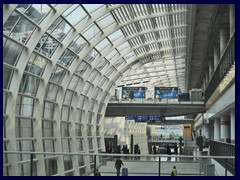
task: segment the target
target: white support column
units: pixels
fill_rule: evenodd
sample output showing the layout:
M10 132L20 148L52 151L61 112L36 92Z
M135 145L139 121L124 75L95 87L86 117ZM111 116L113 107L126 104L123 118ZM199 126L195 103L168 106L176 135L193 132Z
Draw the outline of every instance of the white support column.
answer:
M220 119L216 118L215 120L214 118L214 140L219 141L220 139Z
M205 73L206 74L205 78L206 88L209 81L209 75L208 71L209 73L208 69Z
M231 109L231 127L230 125L231 131L231 143L234 143L235 145L235 109Z
M216 69L218 62L220 58L220 54L219 49L220 51L219 46L220 45L215 45L214 48L214 71Z
M230 4L230 37L232 33L235 29L235 5L234 4Z
M225 27L221 27L220 32L220 57L223 55L225 47L226 47L227 41L227 29Z
M214 71L213 72L214 67L213 66L212 59L210 59L209 62L209 79L211 79L212 75Z
M220 121L221 127L220 125L221 129L221 141L226 142L228 141L226 140L230 138L230 117L225 115L223 115L220 117Z

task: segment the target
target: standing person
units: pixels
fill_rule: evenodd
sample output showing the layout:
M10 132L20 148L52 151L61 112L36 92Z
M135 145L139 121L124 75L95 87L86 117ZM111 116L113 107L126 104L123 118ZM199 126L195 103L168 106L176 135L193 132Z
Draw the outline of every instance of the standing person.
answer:
M119 158L121 157L117 157L115 164L115 167L117 171L117 176L120 176L120 173L121 165L125 166L124 165L121 159Z
M177 176L177 171L176 166L173 166L173 168L171 172L171 176Z
M95 176L101 176L101 174L98 169L96 169L94 175Z
M154 144L153 149L153 154L156 154L157 150L156 151L156 146Z
M167 144L167 150L166 151L167 155L171 155L171 150L169 146L169 144ZM168 159L169 162L171 159L171 157L166 158Z
M178 146L176 144L174 148L175 155L179 154L178 153Z

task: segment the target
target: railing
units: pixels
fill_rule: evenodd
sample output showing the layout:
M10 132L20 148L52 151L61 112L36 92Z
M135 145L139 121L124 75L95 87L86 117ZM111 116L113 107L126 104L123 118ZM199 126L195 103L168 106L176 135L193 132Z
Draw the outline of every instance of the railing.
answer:
M210 140L210 155L221 156L235 156L235 145L233 144L227 143L216 141ZM216 161L222 165L225 169L225 175L227 172L227 170L233 174L234 176L235 174L235 159L227 159L217 158Z
M24 166L30 168L26 171L30 172L30 176L35 175L42 175L45 168L37 168L37 163L41 163L39 165L44 165L41 161L45 158L50 158L55 157L61 165L61 159L65 160L64 161L64 167L59 168L53 167L58 170L64 170L65 168L64 172L56 172L51 175L55 176L66 175L64 176L72 175L76 175L93 176L93 172L98 168L102 176L116 175L116 170L114 167L115 162L115 158L119 157L122 159L123 163L128 169L128 175L163 176L170 176L170 173L173 166L176 166L178 171L178 176L199 176L208 175L204 170L206 165L206 161L208 164L212 158L217 159L225 159L225 161L231 160L235 160L235 156L209 156L175 155L162 155L158 154L154 155L144 155L122 154L88 153L73 153L51 152L26 152L8 151L4 151L3 154L11 159L20 155L29 156L29 159L24 162L30 163L30 166ZM79 166L88 166L85 164L72 163L71 168L66 170L65 167L71 159L77 161L79 156L89 160L90 158L90 166L89 171L83 172L83 175L79 170L79 173L73 172L81 169ZM10 167L15 165L10 162L4 164L4 168L6 166ZM215 175L215 169L211 172ZM18 161L17 166L20 165ZM53 165L48 167L52 168ZM6 175L12 175L10 174L3 174ZM16 175L19 172L15 172ZM14 172L14 167L12 169Z
M206 103L216 89L224 77L235 62L235 31L226 46L225 50L218 64L216 69L213 74L211 79L208 84L205 91L205 101Z
M196 101L198 100L193 100L187 99L189 100L184 100L184 101L180 99L160 99L162 100L152 99L153 98L149 99L120 99L114 96L112 96L109 101L111 104L111 102L116 103L144 103L148 104L146 103L164 104L204 104L204 99L200 100Z

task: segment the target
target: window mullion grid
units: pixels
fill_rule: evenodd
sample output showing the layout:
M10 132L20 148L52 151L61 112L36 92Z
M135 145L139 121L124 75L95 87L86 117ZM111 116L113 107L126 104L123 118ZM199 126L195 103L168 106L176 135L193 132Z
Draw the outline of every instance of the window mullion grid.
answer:
M61 17L75 32L76 30L76 28L65 18L62 14Z
M46 31L45 33L49 36L56 41L62 46L63 46L62 42L57 39L52 35Z
M15 12L22 17L28 21L34 26L40 30L42 28L37 24L31 19L24 14L19 11L20 10L15 9Z
M55 13L56 11L55 6L54 8L51 4L47 4Z
M3 36L7 39L21 46L26 49L27 49L29 48L25 45L21 43L14 39L13 39L7 35L6 36L3 32Z

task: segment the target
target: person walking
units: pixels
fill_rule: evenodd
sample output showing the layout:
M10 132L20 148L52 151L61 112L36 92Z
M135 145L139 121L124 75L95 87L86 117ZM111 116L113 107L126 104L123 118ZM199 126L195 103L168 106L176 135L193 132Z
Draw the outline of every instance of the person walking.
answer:
M176 166L173 166L173 168L171 172L171 176L177 176L177 171Z
M117 176L120 176L120 173L121 165L125 166L124 165L121 159L119 158L121 157L117 157L115 164L115 167L117 171Z
M101 176L101 174L98 169L96 169L94 175L95 176Z

